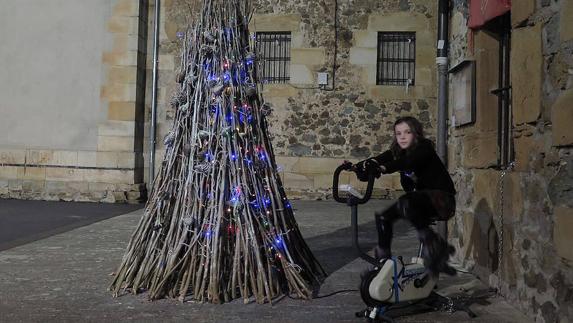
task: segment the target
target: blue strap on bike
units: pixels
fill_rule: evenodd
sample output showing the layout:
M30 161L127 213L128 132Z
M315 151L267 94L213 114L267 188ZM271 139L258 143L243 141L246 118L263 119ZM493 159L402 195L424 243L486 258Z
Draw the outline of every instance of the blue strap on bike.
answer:
M394 282L393 286L395 294L395 303L399 303L399 297L398 278L397 263L397 259L394 255L392 258L394 267L394 275L393 280L394 278Z

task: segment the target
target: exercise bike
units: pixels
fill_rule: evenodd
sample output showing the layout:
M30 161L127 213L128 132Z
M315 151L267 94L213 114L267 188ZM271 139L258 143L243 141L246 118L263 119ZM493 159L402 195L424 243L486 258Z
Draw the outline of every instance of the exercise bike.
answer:
M369 322L394 321L385 314L390 310L399 307L401 308L428 298L436 285L436 278L427 272L421 256L422 248L421 244L417 256L412 258L410 262L405 262L401 256L396 256L378 261L369 255L361 249L358 240L358 224L357 219L358 205L366 203L371 197L376 174L372 172L368 172L368 179L366 191L363 195L347 184L339 186L339 178L342 171L353 171L353 164L346 161L334 171L333 186L333 198L338 202L350 205L351 213L352 243L360 258L375 266L362 277L360 292L362 299L367 306L365 310L355 313L359 317L365 317ZM341 196L342 191L345 196Z

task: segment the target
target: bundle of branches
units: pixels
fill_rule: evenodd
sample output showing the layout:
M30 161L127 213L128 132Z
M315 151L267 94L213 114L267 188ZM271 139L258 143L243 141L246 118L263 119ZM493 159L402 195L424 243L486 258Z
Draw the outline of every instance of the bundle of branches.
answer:
M291 293L303 298L311 298L313 287L324 279L326 274L309 249L300 233L291 207L279 178L265 119L270 110L260 94L262 87L257 77L257 64L247 24L252 14L248 0L204 0L201 15L185 35L180 73L176 77L181 86L171 103L176 110L173 126L165 141L166 150L161 169L156 178L143 216L131 239L111 287L115 296L124 291L138 292L147 291L150 299L169 297L219 303L242 297L246 303L253 298L258 302L272 302L273 298L285 293Z

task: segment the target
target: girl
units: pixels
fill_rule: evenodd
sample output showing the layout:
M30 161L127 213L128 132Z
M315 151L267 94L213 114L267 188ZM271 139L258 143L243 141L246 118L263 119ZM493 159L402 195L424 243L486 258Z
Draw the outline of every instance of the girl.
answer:
M356 165L356 170L360 177L365 178L366 173L373 170L384 173L400 172L401 185L406 193L399 198L397 202L383 212L375 214L376 224L378 232L378 245L375 250L375 254L378 259L391 257L392 224L399 218L407 218L417 230L419 240L423 243L423 257L426 268L436 276L439 272L444 272L450 275L455 275L456 271L448 263L449 257L455 249L429 227L434 220L447 220L453 216L455 211L455 188L447 170L437 155L432 142L424 137L422 124L414 117L400 117L394 124L394 139L389 150L377 156L361 162Z

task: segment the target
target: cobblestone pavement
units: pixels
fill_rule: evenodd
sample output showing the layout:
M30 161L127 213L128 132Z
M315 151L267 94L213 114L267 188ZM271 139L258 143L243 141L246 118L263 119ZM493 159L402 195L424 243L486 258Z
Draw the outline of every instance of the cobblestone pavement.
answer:
M126 321L149 322L181 322L185 321L202 322L361 322L354 313L364 308L359 294L356 290L360 280L360 273L369 267L363 260L357 258L351 246L349 207L330 201L293 201L299 226L310 247L330 275L320 289L319 296L345 290L330 296L305 301L284 297L273 304L243 304L242 300L219 305L184 302L168 299L151 302L147 300L145 295L129 295L113 298L107 288L112 279L112 274L118 265L130 236L143 212L139 210L0 252L0 322L109 322ZM401 322L526 322L531 321L498 296L492 295L484 299L476 299L475 296L486 291L486 287L469 274L460 274L455 277L444 277L439 283L439 292L448 295L459 294L472 303L471 308L479 317L472 319L464 312L451 313L440 311L420 314L406 313L395 320ZM376 241L373 212L388 205L389 201L372 201L359 209L359 233L363 247L371 249ZM405 223L398 223L395 232L394 253L409 256L415 255L417 247L415 232Z

